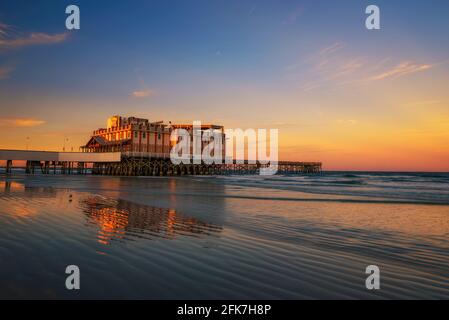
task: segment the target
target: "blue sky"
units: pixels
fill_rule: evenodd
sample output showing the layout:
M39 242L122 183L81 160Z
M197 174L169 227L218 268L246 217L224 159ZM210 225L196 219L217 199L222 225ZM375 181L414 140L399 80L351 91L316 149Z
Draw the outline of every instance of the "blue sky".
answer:
M370 34L364 27L364 7L371 2L351 0L347 1L103 1L54 1L37 1L30 5L30 1L7 1L0 4L0 21L14 26L22 32L44 32L50 34L66 32L64 25L65 16L64 9L67 4L78 4L81 10L81 30L70 32L66 42L51 48L38 46L6 53L1 56L2 61L12 60L18 64L15 76L9 79L9 85L97 96L110 96L112 90L118 94L143 84L171 91L175 85L177 90L182 90L185 81L196 82L190 75L209 78L214 82L248 83L272 86L274 80L282 80L282 68L311 53L336 41L348 42L353 45L353 50L376 56L380 51L394 55L403 50L412 50L417 57L433 56L435 61L445 59L448 48L447 38L449 3L445 1L376 1L382 12L382 32Z

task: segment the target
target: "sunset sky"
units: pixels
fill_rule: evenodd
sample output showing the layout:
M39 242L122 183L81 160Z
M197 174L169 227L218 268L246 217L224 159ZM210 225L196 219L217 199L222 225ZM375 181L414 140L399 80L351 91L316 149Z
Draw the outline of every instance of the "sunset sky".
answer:
M449 1L362 1L358 0L300 1L227 0L153 1L15 1L0 1L0 148L19 149L48 150L61 150L66 139L66 147L76 150L86 142L92 130L106 126L106 118L115 114L191 124L193 120L224 125L228 128L279 128L281 160L323 161L325 170L449 171ZM65 27L65 7L70 4L78 4L81 11L81 30L68 31ZM381 12L381 30L370 31L365 28L365 7L370 4L379 5Z

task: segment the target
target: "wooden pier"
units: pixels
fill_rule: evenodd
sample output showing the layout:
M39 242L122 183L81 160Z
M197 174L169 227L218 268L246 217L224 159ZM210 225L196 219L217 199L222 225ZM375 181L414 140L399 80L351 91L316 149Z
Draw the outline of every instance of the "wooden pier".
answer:
M247 162L243 163L223 164L183 164L175 165L169 159L151 158L123 158L120 163L96 163L92 169L92 174L99 175L137 176L163 176L196 175L214 175L247 174L259 174L261 168L266 168L270 166L258 163L252 164ZM277 174L312 174L321 173L321 163L317 162L287 162L283 161L278 163Z
M269 166L258 162L252 163L245 161L234 161L230 164L172 164L168 153L121 152L107 153L81 153L59 152L47 152L12 150L0 150L0 160L6 160L5 174L12 174L13 161L26 161L25 174L82 174L128 176L166 176L199 175L259 174L260 170ZM321 162L297 162L279 161L277 168L277 174L314 174L321 173L322 167Z

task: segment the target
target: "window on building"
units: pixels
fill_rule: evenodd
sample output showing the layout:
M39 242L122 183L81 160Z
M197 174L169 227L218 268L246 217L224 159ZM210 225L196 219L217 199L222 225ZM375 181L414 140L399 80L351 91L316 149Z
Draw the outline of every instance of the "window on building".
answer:
M161 134L159 132L158 134L158 140L162 139L161 138Z
M138 133L139 132L135 131L134 136L136 139L138 137Z
M142 135L142 138L145 139L146 138L146 134L145 131Z

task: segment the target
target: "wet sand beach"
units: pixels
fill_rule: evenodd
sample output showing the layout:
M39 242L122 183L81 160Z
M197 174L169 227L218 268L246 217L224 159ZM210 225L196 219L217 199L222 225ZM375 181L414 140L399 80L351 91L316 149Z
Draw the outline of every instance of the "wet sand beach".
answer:
M127 299L389 299L405 298L449 299L449 175L357 174L330 173L315 177L276 176L272 177L161 177L29 176L18 174L0 177L0 298ZM72 264L79 266L81 273L81 290L70 291L65 288L65 267ZM379 266L381 273L381 289L370 291L365 288L365 267L373 264Z

